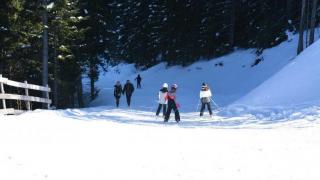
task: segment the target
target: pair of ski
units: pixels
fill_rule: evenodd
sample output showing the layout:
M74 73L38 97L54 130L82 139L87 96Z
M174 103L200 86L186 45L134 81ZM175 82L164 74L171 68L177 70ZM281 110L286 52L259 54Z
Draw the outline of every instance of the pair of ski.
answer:
M204 120L209 121L210 120L214 120L214 116L201 116L196 119L200 120Z
M164 116L156 116L155 120L156 119L157 121L159 117L160 118L162 119L164 123L168 123L169 119L168 121L164 120ZM179 121L176 121L176 123L180 123L180 119Z

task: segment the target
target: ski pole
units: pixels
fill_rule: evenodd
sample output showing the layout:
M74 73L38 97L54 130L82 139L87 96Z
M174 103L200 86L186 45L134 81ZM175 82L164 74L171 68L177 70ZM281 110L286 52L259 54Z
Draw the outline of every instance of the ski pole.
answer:
M199 98L196 110L197 113L200 105L200 100Z
M155 105L152 106L151 111L153 112L157 110L157 106L159 102L158 100L155 100Z
M221 109L220 108L215 102L212 98L210 98L212 103L215 104L213 105L217 107L217 109Z

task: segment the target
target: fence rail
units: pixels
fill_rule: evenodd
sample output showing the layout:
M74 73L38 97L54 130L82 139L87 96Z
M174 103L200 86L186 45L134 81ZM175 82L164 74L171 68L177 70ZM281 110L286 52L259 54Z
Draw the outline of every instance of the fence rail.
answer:
M25 80L24 83L14 81L10 80L7 78L2 77L1 73L0 75L0 100L2 100L2 103L3 109L0 109L0 114L19 114L25 111L17 110L16 110L12 108L7 108L6 104L6 100L16 100L25 101L26 103L26 108L28 111L31 110L31 106L30 102L37 102L46 104L48 109L50 108L50 104L52 103L51 99L49 98L49 94L52 90L47 86L45 87L32 84L28 84ZM25 89L25 95L10 94L6 94L5 92L4 85L16 87ZM45 96L45 98L37 97L33 96L29 96L29 90L35 90L44 92Z

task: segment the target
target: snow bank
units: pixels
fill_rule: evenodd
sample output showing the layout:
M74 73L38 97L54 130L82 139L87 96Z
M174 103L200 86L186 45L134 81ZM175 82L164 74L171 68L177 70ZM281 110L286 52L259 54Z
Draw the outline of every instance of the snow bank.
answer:
M318 41L309 47L304 51L285 67L281 71L277 73L258 87L238 101L233 104L235 105L256 106L271 107L278 106L282 107L286 106L288 107L295 106L295 107L304 105L306 106L319 104L320 100L320 41Z

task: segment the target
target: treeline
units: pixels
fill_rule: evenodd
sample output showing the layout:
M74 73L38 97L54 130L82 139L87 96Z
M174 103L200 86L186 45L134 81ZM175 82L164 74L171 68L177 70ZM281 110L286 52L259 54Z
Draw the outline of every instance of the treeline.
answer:
M39 84L43 83L43 59L48 59L48 78L49 84L53 91L52 95L55 106L59 108L84 106L83 97L82 77L87 76L90 80L90 100L94 99L98 93L94 83L98 80L99 71L109 63L115 64L121 62L134 63L138 66L150 67L160 62L166 62L170 65L178 64L187 65L201 59L208 59L226 54L237 48L256 48L259 55L264 49L277 45L287 39L286 31L296 32L301 28L300 17L303 13L304 24L303 29L309 28L313 17L317 18L319 14L317 10L318 4L317 0L305 0L301 1L291 0L194 0L105 0L37 0L33 1L21 0L0 0L0 73L9 78L15 80ZM46 36L44 32L47 32L48 40L48 56L45 57L44 40ZM319 21L314 21L315 27ZM313 9L315 9L315 16L313 16Z
M85 37L86 28L79 25L84 18L80 16L81 6L80 2L76 0L72 1L60 0L50 2L45 0L41 1L37 0L33 1L25 0L1 0L0 7L0 74L10 79L22 82L26 80L30 83L41 85L43 73L42 60L47 55L48 63L48 77L49 85L53 91L52 96L55 107L66 107L83 106L81 87L82 74L86 73L86 69L87 63L84 59L82 50L85 45L84 37ZM47 29L47 50L48 54L45 56L43 48L45 38L42 37ZM5 88L12 92L18 92L20 90ZM37 104L32 107L36 108Z

